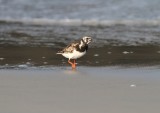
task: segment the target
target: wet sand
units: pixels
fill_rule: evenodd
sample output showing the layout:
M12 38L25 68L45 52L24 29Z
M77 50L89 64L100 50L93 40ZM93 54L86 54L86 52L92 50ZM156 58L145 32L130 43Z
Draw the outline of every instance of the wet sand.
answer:
M133 67L129 68L117 67L80 67L75 71L70 70L70 67L65 68L63 67L56 67L45 69L26 69L22 70L10 69L2 69L0 72L0 112L3 113L156 113L160 112L159 106L160 104L160 79L159 72L160 70L158 66L154 67Z
M160 47L158 46L117 46L106 46L102 47L89 47L87 54L83 57L79 59L77 59L78 66L113 66L117 65L124 66L152 66L159 65L160 63ZM47 47L37 47L17 46L3 46L1 47L0 48L0 69L11 68L19 68L24 66L27 67L36 66L34 67L41 66L47 67L50 66L69 66L66 58L65 58L61 55L56 55L57 51L61 50L63 48Z

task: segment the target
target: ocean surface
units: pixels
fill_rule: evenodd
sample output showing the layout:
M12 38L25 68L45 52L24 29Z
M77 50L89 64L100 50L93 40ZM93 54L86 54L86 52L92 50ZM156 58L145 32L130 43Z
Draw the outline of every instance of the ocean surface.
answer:
M0 19L4 19L5 20L7 19L11 20L15 19L16 20L23 20L31 19L29 20L37 19L62 20L68 19L87 20L95 20L99 21L104 20L133 20L137 19L144 20L151 20L151 19L155 20L160 19L160 12L159 14L160 6L159 8L160 1L158 0L152 0L154 1L148 0L44 0L0 0Z
M17 68L61 66L62 67L68 66L67 60L61 56L56 55L56 52L75 40L77 40L84 36L90 36L94 39L89 48L87 55L77 60L78 66L111 66L115 65L126 66L151 66L160 64L160 13L159 0L150 1L152 0L0 0L0 68Z

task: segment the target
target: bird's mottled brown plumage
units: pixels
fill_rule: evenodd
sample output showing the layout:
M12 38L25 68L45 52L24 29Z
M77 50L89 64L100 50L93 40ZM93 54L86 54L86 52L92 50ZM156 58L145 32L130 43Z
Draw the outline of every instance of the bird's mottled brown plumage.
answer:
M63 52L68 53L72 53L73 51L76 47L77 46L80 44L77 42L75 42L70 44L61 51L58 53L65 53Z

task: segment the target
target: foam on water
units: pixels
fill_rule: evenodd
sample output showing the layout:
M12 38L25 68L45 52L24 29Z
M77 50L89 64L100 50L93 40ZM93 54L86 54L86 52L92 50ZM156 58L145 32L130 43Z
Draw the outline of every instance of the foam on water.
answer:
M160 25L160 19L143 20L143 19L127 20L123 19L125 20L118 19L120 20L107 20L91 19L85 19L87 20L79 19L50 19L46 18L36 19L16 19L6 18L2 18L4 19L0 19L0 22L3 23L7 22L16 23L28 24L37 25L67 25L78 26L82 25L97 26L104 26L121 25L139 25L137 26L144 25L152 25L150 26L156 25Z

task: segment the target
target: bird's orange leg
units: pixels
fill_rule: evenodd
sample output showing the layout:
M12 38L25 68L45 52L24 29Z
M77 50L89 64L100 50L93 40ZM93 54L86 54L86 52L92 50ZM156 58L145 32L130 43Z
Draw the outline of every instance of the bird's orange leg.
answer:
M74 69L76 68L76 64L75 59L73 63L69 60L68 59L68 63L71 64L73 70Z
M71 67L75 69L76 67L76 60L74 58L74 65L75 66Z

